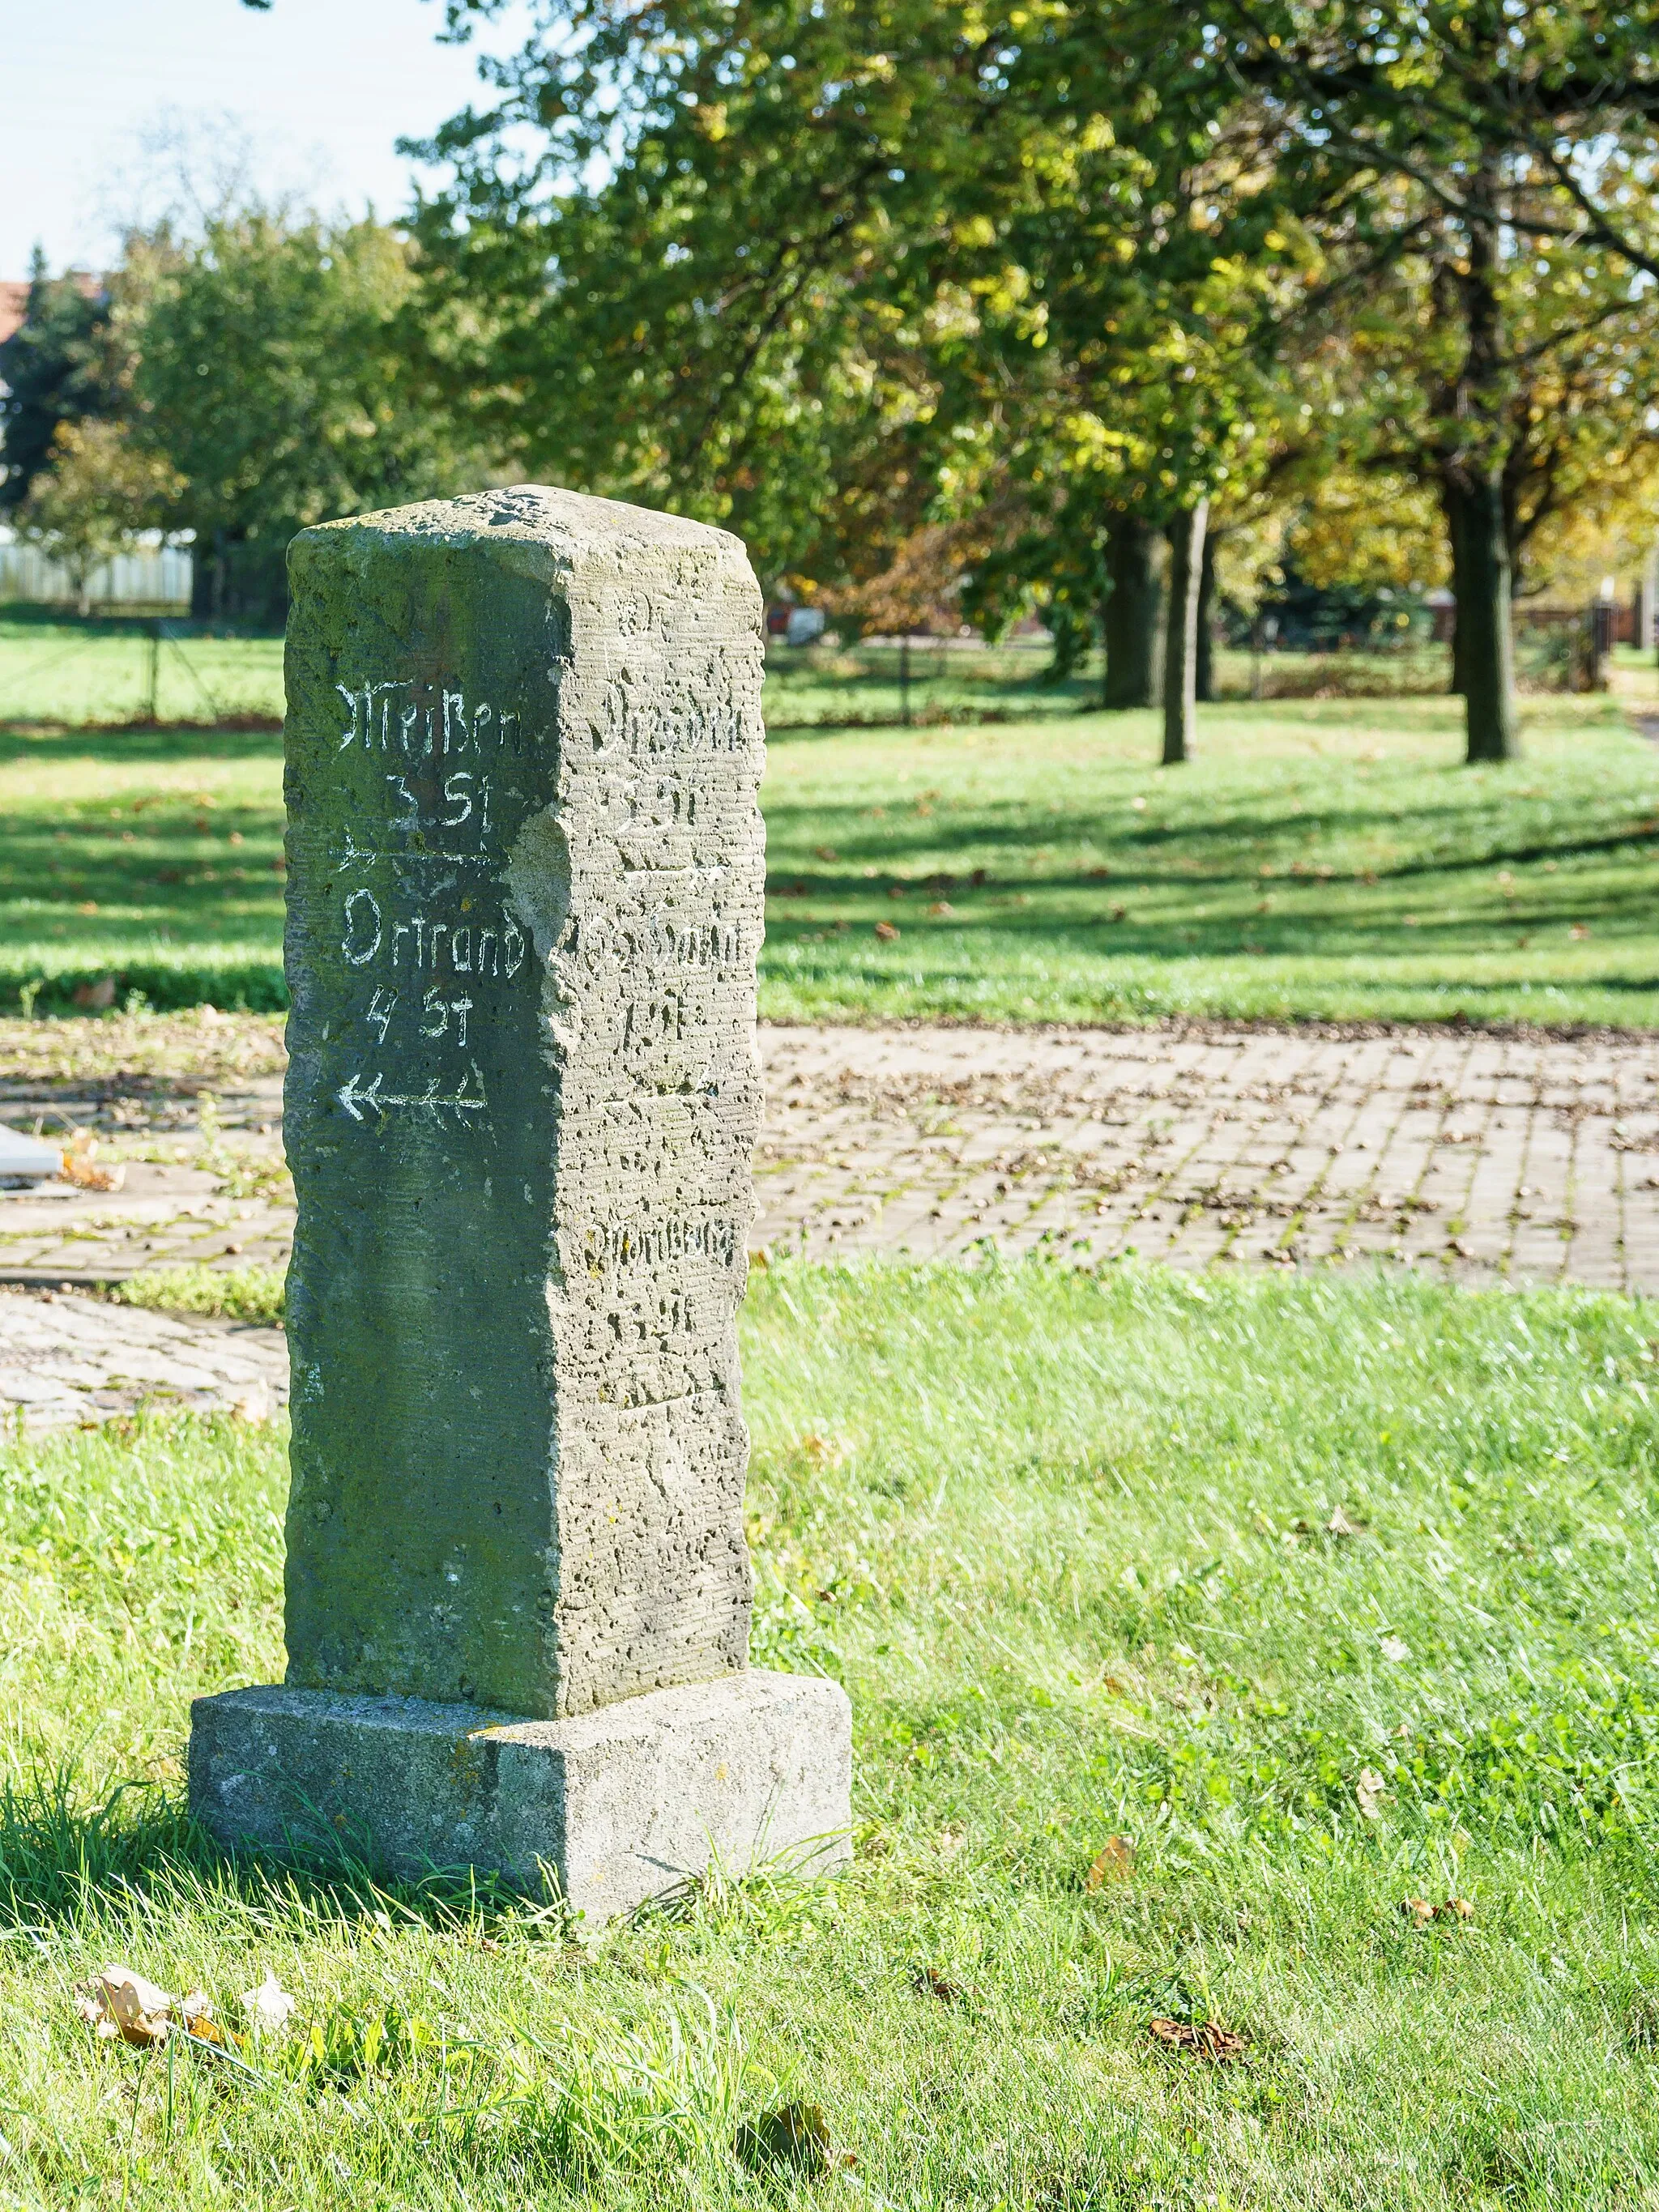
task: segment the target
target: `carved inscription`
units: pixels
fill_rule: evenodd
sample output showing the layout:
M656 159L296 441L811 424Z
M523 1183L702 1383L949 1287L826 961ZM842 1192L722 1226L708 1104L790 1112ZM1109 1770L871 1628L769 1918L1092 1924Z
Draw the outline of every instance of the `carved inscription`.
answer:
M412 1115L435 1132L477 1137L488 1127L489 1099L477 1057L480 1025L501 1018L492 986L517 979L532 954L529 933L500 889L503 823L524 813L526 793L511 781L515 758L544 747L549 737L520 709L472 694L464 683L394 675L335 683L348 713L334 747L335 760L374 756L383 763L368 780L372 819L344 824L338 848L338 960L362 980L359 1055L333 1094L354 1125L371 1133ZM350 775L353 793L362 791L365 763ZM412 1080L405 1066L411 1054L422 1064Z
M409 759L444 757L500 750L523 751L526 739L520 714L487 700L470 702L464 690L423 683L413 677L397 677L334 686L350 712L338 741L341 751L356 745L371 752L398 753Z

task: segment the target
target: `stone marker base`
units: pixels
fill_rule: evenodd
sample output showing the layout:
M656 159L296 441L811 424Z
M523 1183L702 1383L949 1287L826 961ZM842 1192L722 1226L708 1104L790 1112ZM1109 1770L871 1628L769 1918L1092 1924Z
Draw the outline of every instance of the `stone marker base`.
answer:
M232 1692L194 1702L189 1763L190 1808L221 1842L302 1856L343 1852L404 1877L467 1866L498 1875L516 1887L540 1889L547 1869L568 1905L592 1927L678 1887L714 1863L736 1875L763 1863L818 1872L850 1857L850 1705L840 1686L821 1679L756 1670L637 1696L572 1719L544 1723L458 1705L268 1686Z

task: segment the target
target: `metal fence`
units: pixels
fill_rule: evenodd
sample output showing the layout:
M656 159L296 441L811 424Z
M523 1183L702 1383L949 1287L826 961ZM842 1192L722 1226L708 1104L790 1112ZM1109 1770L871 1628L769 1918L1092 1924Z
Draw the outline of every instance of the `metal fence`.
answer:
M90 580L88 596L94 605L115 608L131 606L188 612L191 599L192 556L186 549L148 546L114 556L100 566ZM33 548L0 541L0 600L74 605L77 595L69 573Z

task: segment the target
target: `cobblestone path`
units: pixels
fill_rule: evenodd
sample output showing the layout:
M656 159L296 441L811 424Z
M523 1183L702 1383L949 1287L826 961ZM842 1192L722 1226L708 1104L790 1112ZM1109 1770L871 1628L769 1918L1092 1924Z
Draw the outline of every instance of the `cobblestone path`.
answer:
M1498 1038L1480 1032L1270 1033L1216 1027L1198 1032L769 1030L765 1037L769 1109L758 1174L761 1240L817 1253L903 1249L919 1256L961 1253L986 1237L1010 1252L1044 1246L1091 1260L1132 1254L1182 1265L1304 1265L1381 1259L1430 1267L1462 1279L1577 1283L1659 1292L1659 1037Z
M1473 1280L1568 1281L1659 1294L1659 1036L1514 1037L1437 1030L1268 1032L1215 1027L1176 1031L764 1029L767 1102L753 1245L826 1256L867 1252L961 1256L987 1240L1010 1254L1040 1249L1087 1262L1131 1254L1184 1266L1306 1266L1384 1260ZM114 1194L52 1187L0 1193L0 1282L58 1292L57 1304L0 1297L0 1409L21 1407L27 1422L96 1417L157 1393L186 1404L276 1403L283 1382L280 1335L173 1320L72 1295L145 1269L195 1262L217 1267L286 1261L293 1213L280 1176L280 1078L220 1091L207 1145L194 1103L0 1085L0 1117L24 1128L43 1110L148 1145Z
M0 1413L26 1430L95 1425L112 1417L145 1408L230 1413L250 1420L265 1420L287 1401L289 1380L286 1340L278 1329L239 1328L146 1311L51 1291L0 1291Z

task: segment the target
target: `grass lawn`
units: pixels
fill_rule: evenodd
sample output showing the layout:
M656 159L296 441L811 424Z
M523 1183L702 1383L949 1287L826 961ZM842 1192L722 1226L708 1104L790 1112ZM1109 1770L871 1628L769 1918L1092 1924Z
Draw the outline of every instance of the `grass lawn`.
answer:
M1659 915L1652 893L1659 814L1659 756L1608 699L1540 698L1527 707L1527 757L1497 769L1461 766L1455 702L1422 698L1223 703L1200 711L1200 757L1182 770L1158 769L1152 716L1079 714L964 726L782 731L773 738L765 788L770 887L760 1005L769 1018L1146 1019L1169 1014L1652 1024L1659 1018ZM258 732L89 728L0 722L0 1006L64 1006L89 985L156 1005L282 1006L280 739Z
M132 721L149 712L152 656L155 660L155 705L158 719L212 722L222 719L281 718L283 711L283 642L280 636L243 638L186 635L190 625L169 619L167 639L153 648L154 623L136 617L96 617L81 622L53 609L14 603L0 605L0 718L81 725Z
M226 1866L182 1818L179 1760L189 1695L277 1674L283 1437L270 1428L157 1422L0 1452L1 1698L10 1791L0 1810L0 2201L15 2205L394 2208L836 2203L1091 2208L1630 2206L1659 2202L1659 1878L1654 1856L1659 1694L1655 1311L1595 1294L1463 1294L1411 1278L1224 1283L1028 1266L979 1272L778 1268L757 1280L744 1318L760 1660L840 1677L857 1716L857 1861L833 1886L723 1886L580 1949L550 1914L431 1887L380 1893L349 1870L304 1879ZM107 1960L213 1998L223 2020L270 1967L300 2001L301 2035L248 2051L258 2074L94 2042L73 2010L73 1984ZM792 2100L816 2105L857 2166L818 2181L750 2173L732 2155L739 2130ZM1216 2065L1155 2042L1152 2019L1231 2030L1243 2053ZM1406 1898L1473 1905L1418 1928Z

